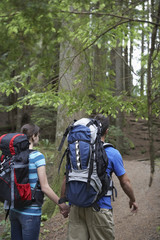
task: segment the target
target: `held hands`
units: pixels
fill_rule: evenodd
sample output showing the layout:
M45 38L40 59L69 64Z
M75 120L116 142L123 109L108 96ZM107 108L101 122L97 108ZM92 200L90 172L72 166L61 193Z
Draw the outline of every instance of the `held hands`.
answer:
M129 206L131 210L132 213L137 213L138 209L138 206L136 202L134 201L133 203L130 199L129 204Z
M64 203L61 204L58 204L60 209L60 213L62 214L64 218L67 218L69 214L70 208L71 207Z

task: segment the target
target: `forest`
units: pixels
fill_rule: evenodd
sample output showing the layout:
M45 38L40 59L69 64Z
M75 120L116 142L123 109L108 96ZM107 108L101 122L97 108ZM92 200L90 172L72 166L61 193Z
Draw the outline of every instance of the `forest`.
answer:
M66 128L74 119L78 119L84 116L93 118L98 112L108 116L112 124L111 131L113 143L123 154L126 145L123 135L125 117L133 115L137 122L141 119L146 121L149 140L150 176L149 185L151 186L155 169L155 155L154 140L156 133L155 119L159 119L160 115L160 39L160 0L83 0L79 1L73 0L13 0L0 0L0 34L1 38L0 49L0 133L19 131L23 123L34 122L41 128L41 148L45 145L49 146L46 153L50 155L54 148L55 154L51 158L55 162L51 178L54 187L62 176L57 176L57 167L59 163L57 159L56 147L61 139ZM47 203L44 207L44 212L49 208ZM59 187L55 190L59 193Z

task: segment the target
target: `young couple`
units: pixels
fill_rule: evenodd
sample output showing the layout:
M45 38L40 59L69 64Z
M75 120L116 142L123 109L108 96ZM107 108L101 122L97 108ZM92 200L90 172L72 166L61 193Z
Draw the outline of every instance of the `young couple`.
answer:
M58 204L59 198L50 187L48 183L46 174L45 165L45 159L43 155L38 151L34 151L30 153L29 162L30 166L29 170L30 172L29 174L31 186L35 187L34 186L38 177L39 179L42 191L49 197L52 201L59 205L60 211L64 217L69 217L67 240L111 240L115 240L113 214L112 216L111 196L105 196L100 199L98 203L101 211L95 211L92 207L84 208L73 206L70 207L64 203ZM14 209L10 211L11 229L11 240L38 240L40 228L41 211L41 207L33 205L22 210ZM108 167L106 170L109 177L113 171L118 178L121 186L126 195L129 197L129 206L132 212L137 212L138 208L134 194L131 184L124 167L122 157L118 150L112 147L106 147L106 151L108 159ZM22 127L21 132L27 135L30 142L30 149L39 142L39 129L36 125L27 124ZM109 122L108 118L100 114L96 116L96 119L100 121L102 125L101 138L102 141L105 142L105 138L107 134L109 126ZM61 198L65 197L65 178L62 187Z

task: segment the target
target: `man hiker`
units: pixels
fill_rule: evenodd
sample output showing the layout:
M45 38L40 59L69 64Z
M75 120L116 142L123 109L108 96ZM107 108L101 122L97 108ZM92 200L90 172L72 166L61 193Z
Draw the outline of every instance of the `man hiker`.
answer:
M111 200L111 196L104 196L97 202L101 210L97 211L92 207L80 207L73 205L71 205L69 216L67 240L99 240L105 239L106 240L114 240L115 238L113 216L112 211ZM121 186L126 195L129 197L129 206L133 213L137 212L138 208L130 180L128 177L124 167L122 157L118 150L112 147L113 146L109 146L105 148L108 159L108 166L106 170L109 177L113 172L118 178ZM109 119L103 115L100 114L95 117L98 121L99 120L102 125L101 136L101 141L104 142L108 131L109 123ZM61 193L61 197L63 198L65 197L66 181L64 178Z

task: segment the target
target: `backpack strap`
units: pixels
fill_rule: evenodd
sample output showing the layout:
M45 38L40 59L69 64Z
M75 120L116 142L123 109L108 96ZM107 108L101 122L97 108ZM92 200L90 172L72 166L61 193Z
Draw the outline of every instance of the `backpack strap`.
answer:
M59 146L58 151L61 151L62 148L66 138L71 128L69 127L65 130L65 134L64 132L61 142Z
M13 163L15 155L14 157L13 155L12 160L12 161L10 165L11 167L11 206L10 207L11 209L14 208L14 167Z
M73 127L73 125L76 121L75 119L74 122L66 128L65 133L63 135L61 142L59 146L58 151L61 151L62 148L66 138L69 132Z
M93 145L91 145L92 151L91 158L90 156L89 170L88 175L87 186L87 190L89 190L90 183L91 179L91 176L93 171L93 167L94 157L96 149L95 150Z
M105 148L109 147L113 147L114 149L114 146L110 143L103 143L103 147Z
M32 202L35 203L36 203L39 205L39 201L42 206L43 202L43 197L44 195L41 189L39 178L38 177L36 184L34 188L31 188L32 198ZM42 193L38 195L40 196L40 200L39 198L37 203L37 199L37 196L36 198L37 194L36 195L37 192L38 190L38 194L39 193ZM29 149L29 154L37 150L34 149Z
M60 152L62 148L66 138L68 134L73 127L73 125L76 121L75 119L74 122L66 128L65 133L63 135L62 139L58 148L59 153ZM68 149L67 147L63 154L59 165L58 172L59 173L63 160L68 151Z
M105 195L106 196L111 196L113 201L115 201L115 196L117 199L117 190L115 186L114 185L112 178L112 171L110 174L111 182L110 187L108 191ZM114 149L114 146L110 143L103 143L103 147L105 148L109 147L113 147Z
M35 198L36 190L38 186L39 182L39 180L38 178L36 184L32 193L32 199L34 202Z
M10 202L8 205L8 201L6 201L3 203L7 205L7 209L4 210L6 211L5 218L5 223L7 219L9 214L11 204L10 206Z
M89 127L91 127L89 126L94 124L98 127L102 125L101 124L98 120L94 119L91 119L89 123L88 121L88 124L85 126Z
M114 185L114 183L112 179L112 175L111 174L110 181L110 186L106 194L105 195L105 196L109 196L112 197L112 200L115 201L115 196L117 199L117 190Z
M90 181L91 181L91 177L93 170L93 168L94 156L98 156L98 148L94 148L94 144L91 144L92 152L91 158L90 159L90 163L88 177L87 185L87 189L89 189ZM89 127L92 125L96 125L96 126L98 129L97 133L97 137L95 141L98 143L98 139L102 138L101 137L100 125L96 119L91 119L86 126Z
M60 169L64 158L68 151L68 149L67 147L63 154L61 159L60 162L58 169L58 174L60 171Z

